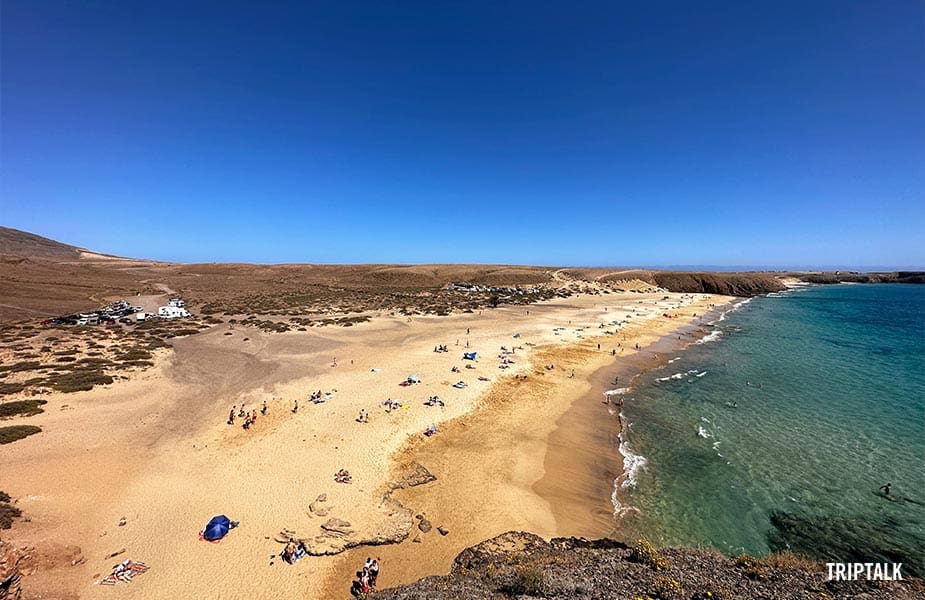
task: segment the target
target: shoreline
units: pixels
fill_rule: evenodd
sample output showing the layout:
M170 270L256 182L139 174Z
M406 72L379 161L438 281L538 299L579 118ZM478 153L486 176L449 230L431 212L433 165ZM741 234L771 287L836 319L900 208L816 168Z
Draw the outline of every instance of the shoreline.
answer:
M585 394L575 398L566 412L561 416L548 440L544 475L532 488L550 502L561 535L589 538L614 537L622 540L619 524L619 512L633 507L621 507L617 492L628 477L632 477L632 467L628 468L625 435L627 424L622 415L623 404L641 375L666 365L673 354L681 352L708 335L703 329L716 315L724 313L723 307L733 304L733 300L662 336L633 355L617 358L610 364L602 366L587 378L592 388Z
M441 426L441 434L425 443L412 442L394 457L394 480L417 463L422 465L438 478L434 483L395 491L393 497L419 516L448 531L447 536L413 530L408 539L396 545L349 550L341 556L324 588L326 597L344 597L354 570L369 556L380 556L384 565L379 586L390 587L448 570L459 550L509 530L528 530L547 538L577 534L599 536L613 533L613 506L609 504L614 478L599 478L582 469L547 465L548 449L558 441L552 436L570 409L585 398L594 411L606 410L597 387L612 378L615 368L637 373L639 364L654 367L651 347L662 353L662 338L695 340L691 333L701 327L711 303L725 306L736 299L731 297L700 296L681 308L668 310L679 317L677 324L662 318L639 321L607 336L605 332L565 346L547 344L531 349L532 367L525 378L509 377L496 382L472 411ZM594 503L589 518L570 519L567 505ZM600 444L613 446L613 429L595 427ZM567 455L575 445L570 441L560 448L559 456ZM587 493L583 483L594 484L601 494ZM614 356L607 349L620 345L621 354ZM557 367L549 372L541 366L552 363ZM640 343L640 352L633 350L634 343ZM615 467L617 462L609 459L605 463ZM566 376L574 368L575 378Z

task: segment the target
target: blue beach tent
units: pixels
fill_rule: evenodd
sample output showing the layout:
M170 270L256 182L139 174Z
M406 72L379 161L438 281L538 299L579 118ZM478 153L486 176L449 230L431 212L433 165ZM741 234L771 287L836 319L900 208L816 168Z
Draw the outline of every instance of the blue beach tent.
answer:
M463 358L469 360L475 360L476 358L476 352L472 352L468 353L464 353L464 354Z
M204 539L211 541L219 540L227 534L231 527L231 521L226 515L220 515L218 516L214 516L208 523L204 529L203 534Z

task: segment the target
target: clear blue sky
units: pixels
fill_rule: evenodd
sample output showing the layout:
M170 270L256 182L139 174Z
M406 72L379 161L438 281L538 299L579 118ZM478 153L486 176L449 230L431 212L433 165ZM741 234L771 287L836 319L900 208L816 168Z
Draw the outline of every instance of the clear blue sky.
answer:
M2 0L0 26L0 224L119 255L182 261L314 262L468 262L585 265L925 266L925 1L677 2L302 2L90 1Z

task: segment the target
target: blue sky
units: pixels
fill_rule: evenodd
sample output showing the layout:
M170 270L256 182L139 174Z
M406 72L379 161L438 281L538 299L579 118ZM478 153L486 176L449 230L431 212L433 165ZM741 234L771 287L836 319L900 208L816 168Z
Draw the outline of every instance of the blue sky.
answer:
M362 2L66 2L3 0L0 16L0 224L113 254L189 262L468 262L567 265L699 265L925 267L925 4L919 1L705 2Z

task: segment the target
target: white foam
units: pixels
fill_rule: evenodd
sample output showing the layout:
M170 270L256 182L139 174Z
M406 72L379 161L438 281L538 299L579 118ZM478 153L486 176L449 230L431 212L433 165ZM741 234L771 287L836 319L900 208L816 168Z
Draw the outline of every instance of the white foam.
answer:
M623 457L623 474L622 481L620 485L624 488L631 488L637 486L637 478L639 471L645 468L647 461L643 456L632 452L625 441L620 441L619 450Z
M680 360L681 357L676 357L674 358L669 360L668 363L669 364L671 364L679 360Z
M704 429L703 426L699 426L698 429L698 436L699 436L705 439L708 439L713 437L713 435Z
M604 395L607 396L622 395L628 393L630 390L630 388L616 388L618 389L609 390L604 392Z
M707 371L703 371L695 375L695 377L702 377L707 374Z
M718 340L722 335L722 331L718 329L712 332L706 336L697 341L698 344L702 344L707 343Z

